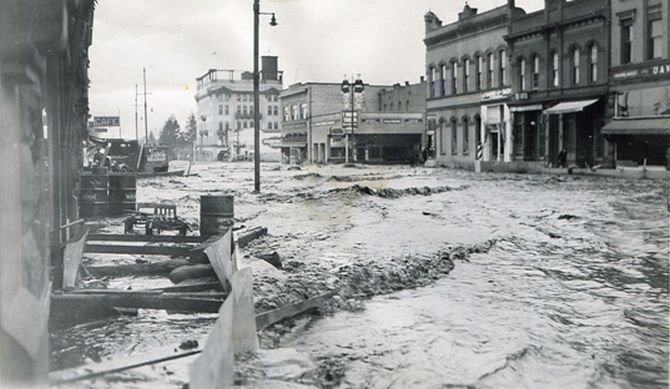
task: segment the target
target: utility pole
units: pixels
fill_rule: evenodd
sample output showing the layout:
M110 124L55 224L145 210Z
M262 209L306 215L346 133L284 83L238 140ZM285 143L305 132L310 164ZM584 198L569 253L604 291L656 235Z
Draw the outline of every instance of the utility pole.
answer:
M143 74L144 96L144 113L145 135L145 144L149 143L148 142L148 121L147 104L146 95L147 97L146 84L146 69L147 68L143 67Z
M138 129L138 84L136 84L135 87L135 130L136 140L138 140L139 142Z

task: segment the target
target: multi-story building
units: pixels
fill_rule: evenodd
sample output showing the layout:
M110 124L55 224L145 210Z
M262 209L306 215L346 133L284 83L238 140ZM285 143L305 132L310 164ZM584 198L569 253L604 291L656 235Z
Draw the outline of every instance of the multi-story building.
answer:
M196 146L198 158L208 160L250 158L253 154L254 128L253 73L246 71L211 69L197 80L197 89L196 98L199 122ZM261 160L279 160L279 145L281 119L279 97L282 88L282 72L278 71L277 56L263 56L260 83L260 102Z
M508 0L508 9L512 11L506 40L510 50L512 95L508 102L513 116L512 147L514 161L535 161L535 166L559 166L560 154L565 154L567 165L589 166L607 164L611 159L612 152L601 132L604 122L608 99L608 65L610 48L609 39L609 0L546 0L544 9L528 14L514 11L514 0Z
M393 86L379 86L363 84L363 92L356 95L353 111L351 107L351 95L343 92L341 83L329 83L309 82L291 85L281 93L282 119L282 160L286 163L333 163L349 161L363 163L409 162L414 149L418 152L423 131L423 112L381 112L383 107L381 97L387 97L384 91L391 91ZM345 115L353 115L356 124L352 132L347 127ZM416 107L418 111L421 103L414 99L410 99L409 108ZM407 98L403 96L402 110L406 108Z
M611 140L614 146L616 160L618 164L645 164L668 165L668 148L670 144L670 3L666 0L653 0L635 1L611 0L611 34L610 102L608 116L612 118L603 129L603 133Z
M427 137L434 139L435 159L436 164L451 167L473 169L475 160L494 161L511 161L511 149L510 114L506 101L511 92L509 72L509 52L504 38L510 15L523 14L522 10L503 6L481 13L466 4L456 22L444 25L434 12L428 12L424 17L426 30L424 42L426 46L427 95L426 108L427 120L434 125L428 126Z

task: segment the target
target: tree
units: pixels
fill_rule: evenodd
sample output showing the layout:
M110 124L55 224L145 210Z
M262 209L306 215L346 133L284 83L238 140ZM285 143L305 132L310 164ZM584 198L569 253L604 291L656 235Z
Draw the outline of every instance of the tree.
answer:
M180 129L179 123L172 114L165 123L160 133L159 138L159 144L163 146L167 146L171 148L176 148L177 146L178 133Z
M196 140L197 134L197 121L194 114L192 112L187 118L186 124L185 128L180 128L177 134L178 146L184 146L189 145Z

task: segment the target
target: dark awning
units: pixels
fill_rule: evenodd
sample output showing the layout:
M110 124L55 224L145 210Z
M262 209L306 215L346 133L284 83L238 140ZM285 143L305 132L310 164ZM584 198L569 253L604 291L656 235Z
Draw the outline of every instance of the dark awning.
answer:
M670 135L670 117L646 117L644 118L626 118L614 119L605 125L602 129L602 134L617 135Z

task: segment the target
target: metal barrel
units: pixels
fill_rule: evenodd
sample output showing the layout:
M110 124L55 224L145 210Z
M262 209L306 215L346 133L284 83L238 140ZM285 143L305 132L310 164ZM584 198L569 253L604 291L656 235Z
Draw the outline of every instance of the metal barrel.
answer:
M114 215L122 214L127 211L134 211L136 207L136 175L133 173L117 173L109 175L109 191L110 213Z
M222 233L234 225L234 196L230 195L224 195L220 196L201 196L200 203L200 236L210 236Z
M109 176L105 174L81 174L80 179L81 186L80 193L80 216L87 218L108 216L110 207L108 190Z

